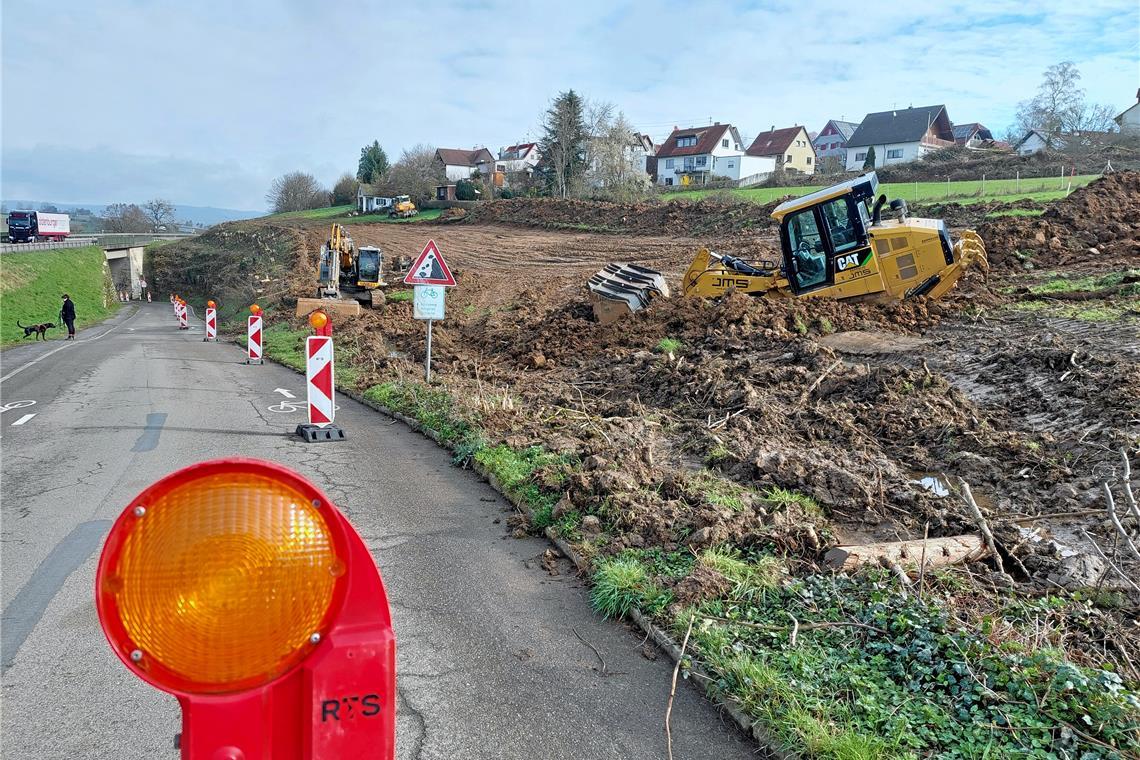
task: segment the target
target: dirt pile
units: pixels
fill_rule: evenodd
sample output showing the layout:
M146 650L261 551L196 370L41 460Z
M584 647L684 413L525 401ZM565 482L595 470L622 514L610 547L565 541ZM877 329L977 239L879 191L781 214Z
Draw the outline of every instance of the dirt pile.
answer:
M773 225L770 215L777 203L760 205L744 202L726 202L715 200L623 203L582 200L537 198L520 198L494 201L478 205L465 216L464 222L482 224L506 224L547 228L650 235L673 235L690 237L725 236L748 231L766 230Z
M921 160L878 169L877 173L881 182L915 182L944 181L949 177L951 181L966 181L979 180L985 174L989 179L1022 177L1020 178L1058 177L1060 167L1065 167L1065 173L1096 174L1102 172L1109 161L1116 170L1140 170L1140 144L1119 143L1079 152L1064 152L1045 150L1025 156L1005 151L981 151L955 146L929 153Z
M1112 173L1075 191L1064 199L1051 204L1039 218L1005 217L983 223L978 230L986 244L991 265L1000 271L1020 268L1028 256L1033 256L1034 266L1051 268L1085 265L1103 269L1140 263L1140 171Z

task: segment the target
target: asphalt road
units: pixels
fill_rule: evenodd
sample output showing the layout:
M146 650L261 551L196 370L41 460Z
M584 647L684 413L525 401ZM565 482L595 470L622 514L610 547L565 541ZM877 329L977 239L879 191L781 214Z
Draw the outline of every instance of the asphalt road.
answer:
M248 366L236 345L202 343L201 322L180 334L166 303L130 308L111 321L82 332L75 343L53 342L7 350L0 357L0 503L2 530L2 753L5 758L175 758L172 739L181 722L175 700L145 685L123 667L107 646L97 620L92 593L97 557L110 523L138 492L162 476L189 463L229 455L256 456L291 466L323 488L361 532L381 569L389 593L398 644L398 757L403 758L664 758L666 753L663 723L673 663L663 654L651 661L641 654L642 636L590 612L585 588L564 561L554 576L540 566L545 540L508 538L505 523L511 507L474 474L451 466L448 454L418 434L349 399L339 398L338 421L350 437L345 443L305 444L291 434L305 408L286 405L280 387L303 399L303 377L277 365ZM694 689L680 685L671 718L676 759L753 757L753 744ZM579 636L604 656L608 674L601 675L597 655Z

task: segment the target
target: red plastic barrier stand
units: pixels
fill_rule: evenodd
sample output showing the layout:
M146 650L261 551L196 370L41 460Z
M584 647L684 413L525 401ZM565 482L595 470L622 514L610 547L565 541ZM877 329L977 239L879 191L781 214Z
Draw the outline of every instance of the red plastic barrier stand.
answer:
M255 363L259 364L263 364L263 347L262 343L263 339L263 321L261 315L252 315L247 318L247 364Z
M217 341L217 323L216 308L211 307L207 307L205 311L205 330L206 332L205 341Z
M333 423L335 414L335 406L333 396L335 387L333 341L331 337L321 336L311 336L306 339L306 384L309 424L322 428Z

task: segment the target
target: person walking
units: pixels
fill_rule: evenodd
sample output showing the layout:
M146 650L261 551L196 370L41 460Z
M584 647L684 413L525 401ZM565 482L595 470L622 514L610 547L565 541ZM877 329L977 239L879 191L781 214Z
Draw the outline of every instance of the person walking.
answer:
M62 322L66 324L68 331L68 340L75 340L75 323L76 315L74 303L71 300L69 294L64 293L62 297L63 301L60 313L60 318Z

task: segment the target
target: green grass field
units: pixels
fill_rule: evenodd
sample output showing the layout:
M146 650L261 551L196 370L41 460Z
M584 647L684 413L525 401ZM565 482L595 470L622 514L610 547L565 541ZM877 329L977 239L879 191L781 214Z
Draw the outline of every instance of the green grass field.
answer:
M372 214L348 217L348 214L355 210L355 205L343 205L324 208L268 215L261 219L278 220L288 220L293 219L339 221L343 224L400 223L410 223L434 220L442 213L442 209L423 209L416 216L408 218L390 218L383 214Z
M956 201L962 203L997 201L1006 202L1026 198L1042 202L1058 199L1066 195L1070 184L1073 190L1082 187L1100 175L1080 175L1064 181L1063 188L1059 178L987 180L984 184L980 181L901 183L883 183L879 189L892 199L901 197L909 203L920 202ZM665 193L660 196L663 200L686 199L697 200L711 194L727 192L744 200L763 204L788 196L799 197L824 188L825 184L799 187L766 187L728 190L688 191Z
M62 293L68 293L75 304L78 328L103 320L116 312L121 304L113 296L102 249L96 246L5 253L0 260L0 346L24 342L24 331L16 326L17 319L24 324L51 322L58 324ZM66 329L48 330L51 340L66 337Z

